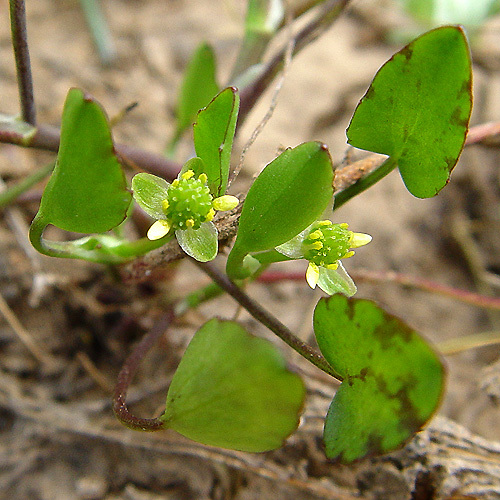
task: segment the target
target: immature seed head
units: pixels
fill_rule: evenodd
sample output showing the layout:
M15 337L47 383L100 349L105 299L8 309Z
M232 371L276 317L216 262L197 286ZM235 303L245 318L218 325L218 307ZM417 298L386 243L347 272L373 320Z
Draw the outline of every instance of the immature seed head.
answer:
M168 190L167 197L163 202L162 207L165 213L166 218L171 222L172 229L177 230L177 229L184 230L188 228L199 229L202 223L212 219L213 217L212 202L212 196L206 183L207 179L206 175L202 174L196 179L192 170L188 170L172 183Z

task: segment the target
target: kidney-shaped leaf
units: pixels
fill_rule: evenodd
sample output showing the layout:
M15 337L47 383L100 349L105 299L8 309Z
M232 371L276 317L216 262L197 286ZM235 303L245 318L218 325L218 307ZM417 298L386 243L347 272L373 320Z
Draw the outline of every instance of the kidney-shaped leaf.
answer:
M463 148L472 106L471 87L471 64L467 41L461 27L445 26L431 31L419 37L393 56L377 73L367 92L358 105L347 131L348 142L355 147L388 155L397 159L401 175L408 190L414 195L421 198L434 196L445 186Z
M278 448L297 427L305 395L305 388L299 376L287 370L283 357L274 345L266 340L252 336L236 323L214 319L208 322L197 331L190 343L174 376L168 392L165 413L161 416L166 428L171 428L191 439L208 445L253 452L259 452Z
M68 93L64 107L62 119L60 145L55 169L44 191L38 215L44 222L52 224L64 230L83 233L99 233L107 231L119 225L125 218L132 196L127 187L123 172L115 154L109 124L104 111L95 100L74 87Z
M439 358L427 343L414 331L398 319L385 312L372 301L349 299L339 294L319 301L314 314L314 326L316 338L321 352L343 381L330 406L325 423L324 436L327 457L344 462L349 462L367 455L382 454L399 447L425 424L435 411L441 399L444 381L444 370Z
M239 96L236 88L230 87L220 92L207 106L198 113L197 120L193 127L194 143L197 156L203 160L210 190L214 196L224 195L228 182L231 154L239 106Z
M227 273L234 278L245 277L239 275L241 262L247 254L271 249L286 242L295 236L320 217L331 200L333 193L333 167L327 147L320 142L308 142L291 149L286 150L268 165L262 171L251 187L246 197L240 218L237 239L228 260Z

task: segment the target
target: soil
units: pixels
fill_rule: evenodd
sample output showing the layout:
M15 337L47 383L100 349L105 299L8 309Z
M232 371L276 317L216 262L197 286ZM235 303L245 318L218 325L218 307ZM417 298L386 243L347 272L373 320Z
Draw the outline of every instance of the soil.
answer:
M0 224L0 293L25 330L0 320L0 498L12 499L69 500L237 499L390 498L389 487L379 495L362 487L358 470L376 470L376 459L349 468L330 465L321 450L322 419L336 387L279 343L291 363L304 373L310 393L302 426L281 451L255 455L202 447L172 432L141 434L122 427L111 414L110 395L118 372L129 350L161 314L166 303L209 281L187 261L174 265L144 284L123 284L106 268L77 261L61 261L33 254L26 239L27 227L36 210L37 189L20 204L5 209ZM38 122L57 125L68 88L81 87L101 102L111 117L135 101L140 104L114 128L115 140L161 153L172 133L176 94L188 57L201 41L209 41L216 51L221 82L227 81L242 31L243 2L214 2L210 0L110 0L103 2L116 46L116 59L106 66L100 62L77 0L40 0L28 3L28 26ZM425 201L412 198L396 172L337 212L354 230L371 234L374 241L347 263L354 277L363 269L398 272L489 295L497 295L500 284L500 219L499 149L495 143L466 148L449 184L439 196ZM387 42L413 26L390 1L359 1L326 34L296 57L289 69L273 116L246 156L242 180L248 182L281 148L319 139L329 145L336 164L355 154L346 147L345 131L355 106L377 70L401 45ZM359 296L373 299L436 343L480 332L500 330L500 314L427 292L385 281L369 282L358 279ZM490 441L500 440L499 379L498 346L488 346L446 357L448 385L440 413ZM238 312L230 298L220 298L184 316L144 361L129 396L135 413L145 416L159 415L172 373L195 329L213 315L230 318ZM496 121L500 115L499 20L492 19L474 40L475 79L473 124ZM302 281L269 285L253 284L248 292L305 339L311 339L311 311L319 295ZM18 113L17 87L8 20L8 1L0 1L0 46L1 112ZM46 153L0 144L0 176L9 185L54 158ZM270 92L259 103L240 132L237 147L241 148L270 105ZM271 339L270 333L242 312L238 318L253 332ZM50 359L41 363L19 336L20 330ZM305 272L303 263L297 262L291 268Z

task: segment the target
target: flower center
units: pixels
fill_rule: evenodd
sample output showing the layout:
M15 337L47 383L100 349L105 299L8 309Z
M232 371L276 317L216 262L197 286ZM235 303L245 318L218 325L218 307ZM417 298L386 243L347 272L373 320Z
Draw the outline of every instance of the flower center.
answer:
M188 228L198 229L202 223L212 219L212 196L206 183L206 177L203 173L196 179L193 172L190 170L182 174L179 179L174 180L168 190L167 198L163 203L163 207L166 217L170 221L174 230L180 229L184 230Z
M348 224L334 224L330 221L319 221L313 225L309 234L302 242L302 248L305 258L318 266L336 268L338 260L351 256L355 253L350 251L352 238L354 233L348 229Z

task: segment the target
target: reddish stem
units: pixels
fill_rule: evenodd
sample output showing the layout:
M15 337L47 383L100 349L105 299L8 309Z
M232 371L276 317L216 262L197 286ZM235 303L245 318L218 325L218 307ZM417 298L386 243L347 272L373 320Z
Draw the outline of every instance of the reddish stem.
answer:
M30 60L29 53L27 36L25 4L23 0L10 0L11 33L16 65L22 120L32 125L36 125L36 117Z
M363 281L380 282L390 282L399 284L442 295L479 307L496 310L500 310L500 299L483 295L437 283L433 281L390 271L379 271L361 270L350 271L351 276L357 280ZM265 283L270 283L288 280L305 280L305 274L296 272L289 273L276 271L268 271L259 276L258 281Z
M170 326L175 316L173 310L169 310L140 341L126 360L119 374L113 397L113 410L118 420L126 426L134 430L151 431L163 430L163 422L157 418L142 418L134 416L129 410L126 404L126 397L128 389L140 363L145 356L153 346Z

